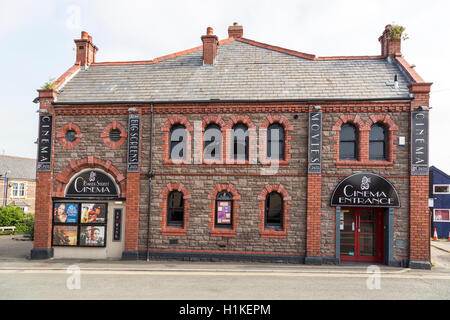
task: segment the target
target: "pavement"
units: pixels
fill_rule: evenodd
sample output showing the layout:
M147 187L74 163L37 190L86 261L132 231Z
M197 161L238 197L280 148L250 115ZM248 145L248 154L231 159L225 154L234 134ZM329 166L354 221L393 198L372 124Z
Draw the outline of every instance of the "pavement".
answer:
M112 272L125 271L134 272L138 271L145 272L221 272L228 273L232 272L267 273L273 272L335 274L367 274L368 267L373 264L361 264L343 263L339 265L320 265L322 266L282 263L224 262L199 262L163 260L138 261L76 259L62 259L32 260L28 259L34 242L20 235L10 235L8 236L0 236L0 270L35 270L50 271L65 270L69 267L75 265L84 271L89 272L101 271L106 272ZM444 241L431 241L431 258L433 266L432 270L415 270L407 268L392 267L384 265L376 265L382 274L391 275L409 273L413 274L426 273L450 275L450 242Z

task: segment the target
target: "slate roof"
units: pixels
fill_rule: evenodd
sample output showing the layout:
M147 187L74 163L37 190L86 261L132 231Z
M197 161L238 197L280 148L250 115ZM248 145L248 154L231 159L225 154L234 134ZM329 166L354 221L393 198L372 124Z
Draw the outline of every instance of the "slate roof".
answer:
M330 100L349 99L353 100L366 99L409 99L409 91L407 86L411 81L402 71L398 64L381 58L316 60L304 58L236 40L219 45L216 61L214 65L203 65L202 49L156 63L97 65L93 64L86 70L81 70L65 85L57 96L56 103L131 102L151 102L210 101L211 99L230 100L304 100L323 99ZM395 74L398 78L399 88L395 89L393 85Z
M1 175L0 179L4 179L4 175L6 171L11 171L7 173L7 179L15 179L36 180L36 159L17 157L12 156L0 155L0 173Z

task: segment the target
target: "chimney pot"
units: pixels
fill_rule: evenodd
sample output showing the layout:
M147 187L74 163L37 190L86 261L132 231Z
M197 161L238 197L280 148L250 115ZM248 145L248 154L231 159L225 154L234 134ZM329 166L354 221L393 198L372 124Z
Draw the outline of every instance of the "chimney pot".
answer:
M208 27L207 30L207 35L213 35L213 28L212 27Z
M86 31L82 31L81 34L81 39L88 39L88 35L89 36L87 32Z

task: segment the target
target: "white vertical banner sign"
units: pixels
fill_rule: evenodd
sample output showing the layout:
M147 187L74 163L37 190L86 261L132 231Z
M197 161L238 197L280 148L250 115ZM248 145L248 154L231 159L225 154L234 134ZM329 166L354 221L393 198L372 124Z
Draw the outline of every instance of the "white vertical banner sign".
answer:
M412 111L411 114L411 175L428 175L429 157L429 115L428 111Z
M309 128L308 151L308 174L321 174L322 138L322 112L309 112Z

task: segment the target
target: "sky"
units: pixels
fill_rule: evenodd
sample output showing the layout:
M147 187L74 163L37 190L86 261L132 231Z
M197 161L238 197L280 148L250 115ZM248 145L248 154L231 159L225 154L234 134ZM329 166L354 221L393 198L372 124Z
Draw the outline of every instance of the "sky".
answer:
M450 174L450 144L449 140L450 100L450 18L450 0L423 1L419 0L333 0L297 1L237 0L217 1L207 0L135 1L91 0L87 1L43 0L0 0L0 60L3 64L0 73L0 154L35 158L38 123L37 105L32 102L41 86L51 78L57 78L75 63L75 48L74 39L79 39L82 29L92 35L94 44L99 48L96 58L96 62L146 60L201 45L201 37L209 26L214 27L214 33L221 39L228 38L227 29L235 21L244 27L244 37L261 42L315 55L319 57L347 55L380 55L379 37L387 24L398 24L404 26L410 39L402 42L402 54L409 63L416 65L416 70L426 82L433 82L430 103L430 164Z

